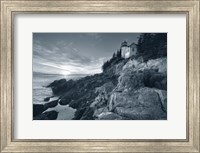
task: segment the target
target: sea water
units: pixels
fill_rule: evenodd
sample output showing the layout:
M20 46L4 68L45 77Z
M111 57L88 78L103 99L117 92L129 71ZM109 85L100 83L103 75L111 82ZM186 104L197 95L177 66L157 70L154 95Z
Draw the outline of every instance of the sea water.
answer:
M55 80L57 80L65 78L66 80L73 79L77 79L77 77L75 77L71 76L71 77L58 74L49 74L37 73L33 73L33 104L44 104L50 102L50 101L58 99L56 96L52 98L47 102L44 101L44 98L49 97L51 97L53 94L51 88L46 88L46 86L47 86ZM47 109L45 112L54 110L58 112L58 115L57 120L71 120L74 116L74 114L76 110L72 108L67 105L62 105L58 104L56 107Z

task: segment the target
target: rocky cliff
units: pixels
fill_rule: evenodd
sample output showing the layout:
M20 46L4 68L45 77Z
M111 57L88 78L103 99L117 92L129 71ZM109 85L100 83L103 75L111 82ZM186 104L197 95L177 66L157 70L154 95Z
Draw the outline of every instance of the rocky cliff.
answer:
M53 107L57 103L64 105L68 105L73 108L77 110L73 119L76 120L122 120L160 120L167 119L167 58L163 57L149 60L144 62L142 55L137 57L131 57L127 59L120 58L117 60L112 62L109 67L104 70L104 72L90 76L85 77L78 80L72 80L66 81L65 79L57 80L51 83L48 87L52 89L54 95L59 96L59 99L53 103L43 106L39 113L35 114L35 118L40 119L49 115L48 112L41 113L49 107ZM55 115L57 113L53 112ZM51 117L53 115L50 113Z

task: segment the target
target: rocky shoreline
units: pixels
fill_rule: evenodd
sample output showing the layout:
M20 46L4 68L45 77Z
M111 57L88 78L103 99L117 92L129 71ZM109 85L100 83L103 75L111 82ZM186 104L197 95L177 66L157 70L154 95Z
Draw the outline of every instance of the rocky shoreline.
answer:
M67 79L56 80L47 86L47 88L51 88L53 95L59 97L58 99L44 104L33 104L33 120L53 120L57 118L59 112L53 111L45 111L49 108L52 108L58 105L68 105L76 110L73 120L163 120L167 119L167 58L163 57L146 61L143 60L142 55L137 57L131 57L127 59L119 58L112 61L111 65L102 72L102 73L89 76L76 80L65 80ZM49 101L51 97L46 97L43 101Z

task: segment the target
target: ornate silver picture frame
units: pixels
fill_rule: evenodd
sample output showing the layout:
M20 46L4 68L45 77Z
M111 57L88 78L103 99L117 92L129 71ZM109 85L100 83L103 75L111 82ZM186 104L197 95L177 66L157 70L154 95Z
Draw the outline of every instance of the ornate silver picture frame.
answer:
M81 1L72 1L68 0L64 1L56 0L43 0L39 1L31 0L0 0L1 4L1 48L0 57L1 61L0 72L0 88L1 94L0 98L1 104L1 138L0 142L1 146L0 152L14 153L15 152L95 152L192 152L200 152L199 131L200 118L199 105L199 80L200 76L199 49L199 18L200 10L199 6L200 0L185 0L187 1L172 0L168 1L164 0L157 1L153 0L141 1L136 0L120 1L116 0L112 1L95 1L91 0ZM186 139L127 139L79 139L31 139L14 139L13 121L14 117L13 111L16 106L14 104L14 70L14 55L13 51L15 46L13 44L14 36L13 31L14 23L13 21L16 14L54 14L71 13L80 14L84 13L91 14L116 13L137 14L186 14L187 18L186 30L186 46L187 50L186 57L186 88L187 99L186 104Z

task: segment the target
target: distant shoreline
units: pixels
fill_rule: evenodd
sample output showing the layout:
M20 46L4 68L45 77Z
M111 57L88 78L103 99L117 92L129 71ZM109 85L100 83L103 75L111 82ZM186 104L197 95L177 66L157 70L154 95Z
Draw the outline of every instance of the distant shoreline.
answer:
M54 77L60 76L64 76L62 77L66 79L67 78L73 79L73 77L76 78L81 78L94 75L95 74L71 74L67 75L56 73L58 74L54 73L48 73L36 72L32 71L34 72L31 74L35 75L48 76L56 76ZM52 81L54 81L53 79Z

